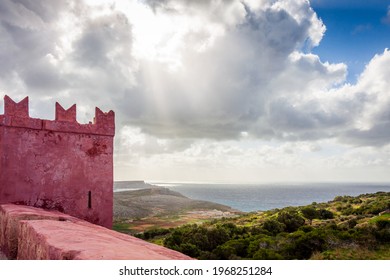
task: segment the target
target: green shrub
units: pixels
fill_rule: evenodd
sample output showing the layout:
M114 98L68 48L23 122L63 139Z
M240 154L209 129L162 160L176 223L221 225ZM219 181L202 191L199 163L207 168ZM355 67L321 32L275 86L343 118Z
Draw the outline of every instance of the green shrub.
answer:
M233 239L223 244L218 246L213 252L218 258L219 259L237 259L237 257L244 258L248 257L247 256L247 249L249 244L249 240L245 239Z
M200 257L199 256L201 252L197 247L196 245L188 243L183 243L178 247L178 251L182 252L182 253L194 258Z
M307 206L303 208L302 207L301 211L304 217L309 220L310 224L312 224L312 220L316 218L318 218L319 214L317 210L313 207L309 206Z
M286 225L285 224L278 221L274 219L268 219L270 220L266 220L263 225L263 229L267 230L267 231L273 235L277 235L279 233L284 231L286 227Z
M273 250L269 249L261 248L253 255L253 259L258 260L282 260L283 258L283 256Z
M347 225L348 223L348 226L351 230L353 228L357 225L357 221L355 218L353 219L348 220Z
M319 230L315 230L305 233L300 231L293 234L292 237L290 246L287 247L287 252L290 256L290 258L297 259L309 259L314 252L320 252L327 248L326 239L326 235L323 231Z
M154 229L146 231L142 234L140 234L140 237L143 239L147 240L152 239L158 236L162 236L167 234L171 232L170 231L169 229L159 228L158 229Z
M318 211L318 218L322 220L331 219L335 218L334 217L334 216L333 212L330 211L325 209L321 209L319 210Z
M390 220L377 220L376 222L376 226L379 230L386 229L390 230Z
M277 221L284 224L285 226L285 230L288 232L293 232L297 230L300 227L305 224L305 220L295 211L284 211L280 213L277 218Z

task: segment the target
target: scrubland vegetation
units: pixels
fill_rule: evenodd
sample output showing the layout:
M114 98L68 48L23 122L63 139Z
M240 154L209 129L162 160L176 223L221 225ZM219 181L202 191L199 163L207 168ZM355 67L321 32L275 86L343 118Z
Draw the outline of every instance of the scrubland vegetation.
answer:
M375 194L366 194L355 197L345 196L340 196L326 203L313 203L307 206L286 208L246 214L233 218L224 218L196 224L189 224L175 228L167 229L155 229L138 234L136 236L181 252L198 259L390 259L390 193L380 192Z
M209 220L214 217L233 216L241 212L224 205L206 201L195 200L188 198L177 192L161 187L154 187L130 191L118 192L114 193L114 222L113 229L123 233L132 234L145 231L145 230L176 227L184 224ZM146 184L144 186L151 186Z

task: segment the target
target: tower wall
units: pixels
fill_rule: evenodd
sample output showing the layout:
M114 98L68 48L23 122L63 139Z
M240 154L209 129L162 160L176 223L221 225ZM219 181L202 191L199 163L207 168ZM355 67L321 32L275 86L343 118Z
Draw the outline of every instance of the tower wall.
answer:
M96 107L94 122L89 124L79 124L76 120L76 104L66 110L56 102L56 109L55 120L44 120L29 117L28 106L28 97L17 104L5 95L4 102L4 115L0 115L0 204L7 203L12 203L33 206L46 209L55 209L70 215L110 228L112 224L113 206L113 139L115 131L114 111L104 113Z

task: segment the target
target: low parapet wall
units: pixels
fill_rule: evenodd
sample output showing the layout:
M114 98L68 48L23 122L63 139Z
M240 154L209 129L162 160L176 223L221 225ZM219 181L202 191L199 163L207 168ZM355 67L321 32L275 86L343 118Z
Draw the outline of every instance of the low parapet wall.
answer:
M0 205L0 250L10 259L54 259L58 260L71 259L98 260L187 260L191 258L178 252L157 245L151 244L131 236L123 234L104 228L56 211L47 211L42 209L26 206L10 204Z

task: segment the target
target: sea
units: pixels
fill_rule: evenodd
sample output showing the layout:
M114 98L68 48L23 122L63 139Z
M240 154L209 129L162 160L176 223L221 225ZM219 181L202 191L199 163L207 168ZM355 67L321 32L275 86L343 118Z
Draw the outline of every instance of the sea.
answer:
M210 183L178 183L156 182L149 182L151 185L163 187L176 191L192 199L209 201L223 204L244 212L260 211L286 207L289 206L301 206L308 205L314 202L320 203L333 200L337 196L356 196L361 194L381 192L390 192L390 183L271 183L249 184L232 184ZM143 184L134 185L129 183L126 189L126 182L115 182L113 191L137 189L142 188Z

